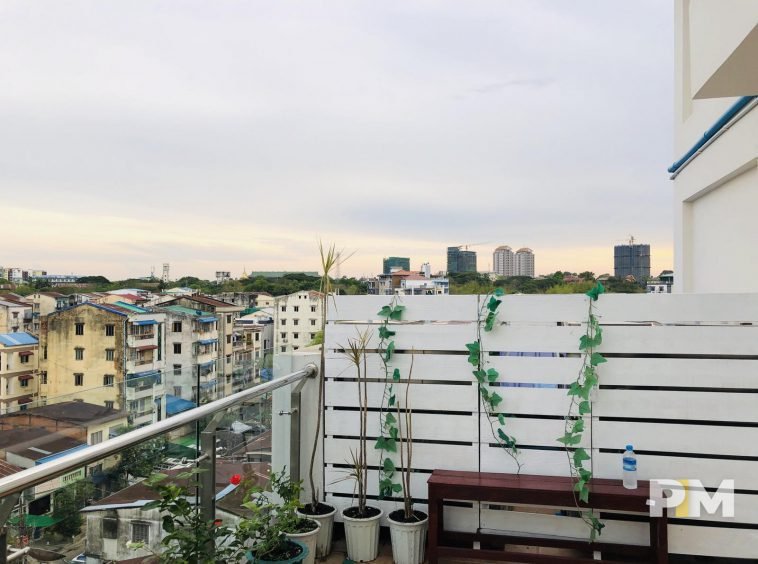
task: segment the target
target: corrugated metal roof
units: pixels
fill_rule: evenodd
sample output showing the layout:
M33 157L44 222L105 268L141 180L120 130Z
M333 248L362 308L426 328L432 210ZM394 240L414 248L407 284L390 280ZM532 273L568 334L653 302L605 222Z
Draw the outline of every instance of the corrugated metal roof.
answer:
M0 343L6 346L35 345L39 343L38 339L30 334L23 332L19 332L15 333L6 333L0 334Z

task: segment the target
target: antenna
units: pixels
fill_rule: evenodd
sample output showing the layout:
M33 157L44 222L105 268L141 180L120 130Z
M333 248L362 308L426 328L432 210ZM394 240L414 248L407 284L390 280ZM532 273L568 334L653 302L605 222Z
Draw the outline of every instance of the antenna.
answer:
M635 240L633 235L630 235L629 243L630 245L634 245L634 242Z

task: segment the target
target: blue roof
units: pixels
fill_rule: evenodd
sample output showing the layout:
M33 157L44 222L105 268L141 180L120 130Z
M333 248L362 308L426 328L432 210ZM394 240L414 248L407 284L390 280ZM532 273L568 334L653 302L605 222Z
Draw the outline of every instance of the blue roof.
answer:
M153 325L158 324L158 322L154 320L138 320L133 322L134 324L142 326L147 325Z
M166 395L166 411L167 417L196 407L195 403L191 401L182 399L182 398L172 395Z
M33 336L24 332L19 332L15 333L6 333L0 334L0 343L7 346L32 345L38 344L38 340Z

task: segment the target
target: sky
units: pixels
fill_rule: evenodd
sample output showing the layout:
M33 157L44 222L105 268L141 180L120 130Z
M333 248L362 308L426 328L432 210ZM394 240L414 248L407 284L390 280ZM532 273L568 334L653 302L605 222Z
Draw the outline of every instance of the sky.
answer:
M494 0L168 1L3 0L0 11L0 265L86 275L102 274L112 279L147 275L168 261L173 279L186 275L211 278L216 270L319 270L318 240L334 244L350 257L341 267L342 275L376 275L384 256L410 256L413 269L428 261L434 271L445 269L446 246L469 244L478 254L478 270L488 270L497 245L533 248L537 274L559 270L613 272L613 246L634 239L651 245L653 274L673 265L673 195L666 169L673 160L673 3L660 1Z

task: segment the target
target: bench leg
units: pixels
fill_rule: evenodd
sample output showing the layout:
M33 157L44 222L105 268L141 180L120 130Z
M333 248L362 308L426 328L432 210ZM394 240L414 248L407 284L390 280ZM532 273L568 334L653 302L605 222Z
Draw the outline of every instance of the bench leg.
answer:
M438 498L430 489L428 502L429 516L429 534L427 552L427 556L429 564L437 564L438 560L438 548L444 529L443 499Z
M653 561L657 564L668 564L668 553L667 518L665 509L662 517L652 517L650 520L650 544L653 555Z

